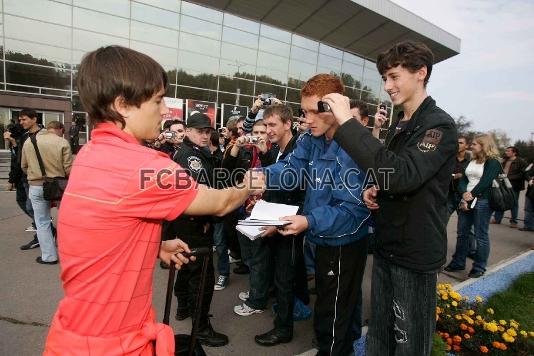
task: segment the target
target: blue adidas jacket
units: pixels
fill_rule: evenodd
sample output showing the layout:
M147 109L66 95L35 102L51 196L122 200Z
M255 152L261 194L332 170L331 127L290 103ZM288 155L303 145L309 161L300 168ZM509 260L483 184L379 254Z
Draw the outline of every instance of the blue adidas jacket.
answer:
M309 133L305 133L297 140L295 149L285 158L265 168L268 189L293 190L296 184L306 183L306 193L302 216L306 216L309 226L305 236L312 242L321 246L343 246L354 242L366 235L368 231L367 221L371 215L363 202L362 195L362 187L364 183L365 174L339 145L334 141L327 142L324 136L314 137Z

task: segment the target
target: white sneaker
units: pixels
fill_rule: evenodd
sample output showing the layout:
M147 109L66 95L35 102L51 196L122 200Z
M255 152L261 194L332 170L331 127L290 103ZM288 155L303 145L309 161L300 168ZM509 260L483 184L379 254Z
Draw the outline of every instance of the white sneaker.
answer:
M228 283L229 279L229 276L219 275L218 279L215 285L214 286L214 290L217 291L225 289Z
M234 312L239 315L242 316L249 316L258 313L263 313L263 310L258 309L254 309L248 306L248 305L244 303L234 307Z
M249 297L249 291L244 291L246 292L240 292L238 295L239 299L243 301L247 301Z
M35 227L34 228L33 224L31 224L24 230L27 232L35 232L37 231Z
M241 261L241 259L236 259L231 256L230 254L229 257L229 263L231 264L236 263Z

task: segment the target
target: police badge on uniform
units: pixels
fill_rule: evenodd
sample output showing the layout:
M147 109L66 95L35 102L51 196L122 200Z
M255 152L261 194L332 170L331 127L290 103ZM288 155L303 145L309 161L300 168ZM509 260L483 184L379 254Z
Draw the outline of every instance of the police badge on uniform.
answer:
M203 167L201 160L199 158L195 156L191 156L187 158L188 162L188 167L193 171L197 172L204 168Z
M435 129L430 129L425 132L425 135L422 141L417 144L417 148L422 152L425 153L436 150L437 146L441 141L442 137L443 134L441 130Z

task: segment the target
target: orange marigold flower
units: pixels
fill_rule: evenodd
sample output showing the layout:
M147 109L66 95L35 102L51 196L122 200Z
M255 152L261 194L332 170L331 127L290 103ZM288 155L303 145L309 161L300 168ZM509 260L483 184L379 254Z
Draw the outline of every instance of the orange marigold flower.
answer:
M472 327L468 327L468 331L470 334L474 334L475 332L475 331Z
M450 345L446 345L446 351L450 351L451 350L451 346Z
M444 334L443 332L443 336L444 338L448 338L451 336L449 334L445 332Z
M464 335L464 339L469 339L472 337L467 333L465 334Z
M459 352L461 349L462 348L458 345L453 345L453 349L455 352Z
M457 344L460 343L461 343L462 339L460 336L456 335L453 338L453 343Z
M460 325L461 330L467 330L468 328L468 326L463 323L461 324Z
M446 342L448 345L452 345L453 342L451 338L450 337L446 339Z
M479 349L481 353L488 353L489 351L489 350L486 346L482 345Z

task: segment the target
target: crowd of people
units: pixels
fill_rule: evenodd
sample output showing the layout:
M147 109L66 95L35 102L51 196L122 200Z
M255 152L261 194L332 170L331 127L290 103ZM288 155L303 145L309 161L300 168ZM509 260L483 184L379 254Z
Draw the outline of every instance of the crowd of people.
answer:
M369 106L345 96L343 82L333 74L318 74L306 81L302 88L299 114L275 98L267 102L259 95L246 117L233 117L217 131L209 117L197 112L183 120L160 121L168 111L163 99L167 83L166 71L150 57L125 47L109 46L86 54L77 73L80 98L94 127L91 141L79 150L73 164L72 151L59 121L40 128L35 110L22 110L19 119L20 131L3 134L11 143L13 157L10 181L17 193L17 204L31 219L37 235L20 249L41 248L38 264L61 264L61 277L65 294L52 321L44 355L80 354L174 355L174 341L170 327L156 323L152 306L152 273L158 256L161 268L178 268L174 289L177 321L198 317L198 341L215 348L229 343L226 334L214 330L209 320L212 298L230 284L230 260L241 261L233 271L248 275L248 289L238 294L242 302L234 307L234 313L245 318L266 310L270 294L275 296L273 328L253 337L258 346L269 346L291 342L297 315L311 314L309 280L314 278L316 298L313 309L316 355L351 355L354 341L362 336L362 282L371 241L373 257L370 317L367 344L367 355L430 355L435 322L437 274L446 263L448 216L458 212L458 241L453 259L444 269L449 272L465 270L467 257L474 259L469 277L477 278L485 274L490 248L488 229L490 222L500 224L504 213L491 211L488 202L492 180L504 171L517 192L509 227L517 228L518 194L527 185L524 231L534 231L534 168L522 161L516 148L506 149L507 158L502 164L490 135L477 136L471 144L457 133L453 119L426 93L434 56L425 44L405 40L377 56L377 66L393 105L403 108L390 125L384 142L378 139L388 112L379 107L369 130ZM280 217L288 223L279 227L265 227L259 238L250 238L236 230L238 220L246 218L259 200L299 207L295 215ZM69 183L60 202L46 200L43 185L48 178L68 177ZM202 275L201 263L186 254L201 246L210 249L205 292L198 296ZM50 208L61 205L56 230L51 222ZM196 302L200 304L198 315L192 315Z

